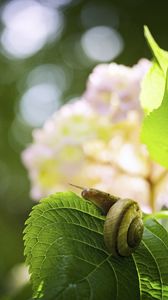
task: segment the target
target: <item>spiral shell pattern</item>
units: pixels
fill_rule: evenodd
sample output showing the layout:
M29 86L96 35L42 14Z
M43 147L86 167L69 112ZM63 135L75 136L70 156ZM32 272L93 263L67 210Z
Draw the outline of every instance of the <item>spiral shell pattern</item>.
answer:
M130 199L120 199L110 208L107 214L104 226L104 240L107 248L110 253L114 256L129 256L133 252L134 252L139 245L141 241L143 233L144 228L142 218L142 213L138 203Z

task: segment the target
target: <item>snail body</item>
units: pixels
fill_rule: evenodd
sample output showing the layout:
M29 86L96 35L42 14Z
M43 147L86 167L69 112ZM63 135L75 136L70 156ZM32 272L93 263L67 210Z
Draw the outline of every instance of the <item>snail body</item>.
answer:
M128 256L132 254L136 250L140 243L142 238L144 228L142 218L142 212L137 202L133 200L129 199L122 199L101 191L94 189L86 189L76 186L77 187L83 189L81 194L83 198L92 202L101 209L102 213L106 215L104 226L104 241L109 253L116 257L119 256Z

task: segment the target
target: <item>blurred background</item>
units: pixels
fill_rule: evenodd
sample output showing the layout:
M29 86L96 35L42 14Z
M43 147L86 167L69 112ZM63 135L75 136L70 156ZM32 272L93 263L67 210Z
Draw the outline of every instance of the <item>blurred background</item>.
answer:
M34 203L29 196L29 183L26 171L21 163L20 154L25 147L31 142L31 133L33 128L41 127L45 121L64 103L75 97L81 95L85 88L87 77L95 65L102 62L114 61L122 64L133 65L142 57L150 58L150 53L143 36L143 25L147 24L162 48L168 49L168 36L167 17L168 1L161 1L158 6L158 1L132 0L106 0L102 1L76 0L14 0L10 1L0 1L0 131L1 135L0 142L0 233L1 240L0 247L0 299L28 299L32 289L27 285L21 290L22 283L26 280L27 275L20 264L24 262L22 233L25 221Z

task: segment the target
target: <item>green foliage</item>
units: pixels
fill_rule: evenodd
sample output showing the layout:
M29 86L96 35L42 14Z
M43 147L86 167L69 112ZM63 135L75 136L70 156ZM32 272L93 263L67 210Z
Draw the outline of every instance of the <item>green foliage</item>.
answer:
M159 47L153 38L148 28L145 25L144 29L144 33L150 48L154 56L154 61L151 67L147 73L142 83L142 88L140 97L141 103L142 106L147 113L151 112L155 108L159 107L162 101L164 93L165 80L166 70L166 66L168 63L168 53L165 51L159 48Z
M160 105L162 101L164 93L165 82L165 78L164 74L162 70L156 61L154 61L151 67L145 76L143 82L142 80L141 92L140 96L141 104L145 112L145 113L149 113L154 109L158 108Z
M164 74L165 76L166 74L168 62L168 52L160 48L153 38L147 26L144 26L144 33L150 48L153 54L153 55Z
M142 140L147 146L149 151L152 158L163 166L168 167L168 125L167 127L168 119L168 87L167 80L168 56L168 52L161 50L154 40L146 26L145 28L145 35L147 39L149 45L153 53L154 57L154 62L151 68L147 74L142 84L141 103L145 111L149 113L145 118L143 123L142 130Z
M93 204L84 200L71 192L65 193L57 193L45 199L35 207L26 223L25 236L25 253L30 270L34 293L34 299L43 299L47 300L64 299L72 300L79 299L89 299L102 300L106 299L131 300L139 299L150 300L168 299L168 262L167 258L168 250L168 233L162 226L153 219L149 219L145 221L145 229L143 239L138 249L132 256L125 258L114 258L108 253L104 244L103 231L104 218Z
M164 97L161 106L157 109L152 111L149 116L147 116L144 120L143 126L142 129L142 139L146 144L151 155L151 157L162 165L168 168L168 80L167 80Z

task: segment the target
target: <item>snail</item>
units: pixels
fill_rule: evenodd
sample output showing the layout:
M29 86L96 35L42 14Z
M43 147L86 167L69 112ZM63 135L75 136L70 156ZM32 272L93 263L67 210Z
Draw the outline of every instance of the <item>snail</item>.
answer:
M142 218L142 212L137 202L133 200L129 199L122 199L101 191L91 188L87 189L76 185L70 184L75 187L82 189L81 195L83 198L92 202L98 207L100 208L102 212L106 217L104 225L104 241L107 248L110 253L115 257L120 256L128 256L132 254L136 250L140 243L142 238L144 228Z

